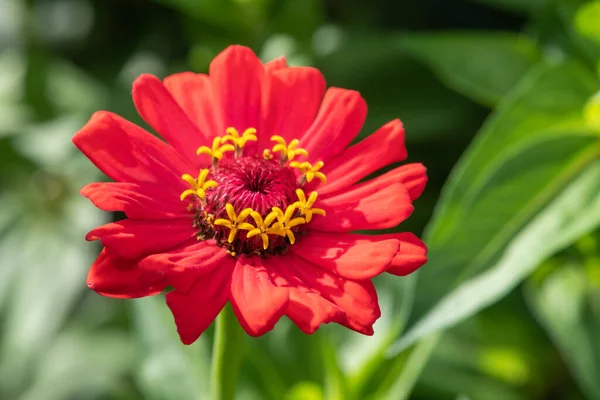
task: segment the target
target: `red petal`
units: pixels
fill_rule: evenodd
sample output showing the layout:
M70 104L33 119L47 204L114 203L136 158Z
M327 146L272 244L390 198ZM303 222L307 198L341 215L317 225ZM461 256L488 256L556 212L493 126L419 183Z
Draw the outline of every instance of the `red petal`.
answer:
M342 152L345 148L361 130L367 115L367 106L365 101L358 92L337 88L329 88L325 94L324 98L315 121L303 137L300 145L308 151L310 160L314 162L321 160L325 161L329 158L337 155Z
M82 188L80 193L89 199L97 207L105 211L124 211L129 218L140 219L166 219L182 217L189 215L186 209L186 203L179 200L179 193L166 190L167 188L145 184L126 183L116 182L110 182L106 183L91 183Z
M395 226L410 216L413 210L410 197L405 187L401 184L394 184L387 186L380 185L376 179L356 185L345 192L329 197L317 202L314 206L325 209L327 214L325 217L315 216L307 227L311 229L332 232L344 232L358 230L388 229Z
M236 315L240 323L250 336L259 336L271 330L284 313L288 303L289 293L288 289L275 286L271 280L260 258L240 256L233 273L231 288L231 302Z
M287 67L287 62L285 57L278 57L264 64L264 69L267 74L283 69Z
M74 144L105 174L116 181L170 185L177 191L186 190L185 183L181 180L181 176L188 168L175 150L168 145L136 125L112 113L101 111L94 113L90 120L73 138Z
M185 72L177 74L171 75L162 80L164 85L186 114L189 119L194 122L211 144L214 136L220 136L224 132L220 132L214 110L211 82L208 76L204 74L197 74L190 72Z
M354 330L367 335L373 335L372 325L381 316L376 291L371 281L358 281L348 280L320 269L294 255L290 254L276 257L282 268L289 268L289 273L298 277L306 287L315 292L344 311L346 315L346 321L342 324Z
M427 262L427 247L421 240L412 233L408 232L403 232L401 233L397 233L381 235L376 236L376 238L383 239L397 239L400 243L400 247L399 251L392 260L387 272L395 275L404 276L409 274L415 271Z
M404 160L407 156L405 144L405 132L400 120L393 120L359 143L348 148L338 156L328 161L321 171L327 175L328 183L318 189L319 195L333 193L359 181L374 172L390 164Z
M304 333L309 334L313 333L323 324L334 322L342 324L346 322L346 314L337 306L319 295L305 286L300 279L290 272L286 265L282 265L278 262L276 257L268 258L263 261L275 285L289 290L289 301L285 313Z
M411 200L415 200L422 194L427 182L427 178L426 169L422 163L412 163L410 164L406 164L396 168L369 181L374 185L378 185L380 187L384 187L395 184L402 184L408 192ZM339 193L343 193L349 185L341 184L344 188L337 190L333 193L325 191L325 192L319 188L317 190L320 196L325 197L331 197L335 196Z
M89 232L86 236L87 241L100 239L103 245L110 251L125 259L138 259L149 254L158 253L169 250L183 243L196 234L189 218L154 221L141 221L128 219L101 226Z
M210 64L210 77L212 84L214 103L214 107L221 112L219 131L224 134L227 127L234 127L241 133L248 128L258 128L261 117L261 102L264 73L263 66L252 50L246 47L236 45L229 47L219 54ZM259 131L259 135L264 134Z
M159 79L153 75L143 74L133 82L133 99L137 110L141 117L192 165L199 166L199 159L195 151L202 145L209 144L209 136L201 131L188 117Z
M384 272L388 267L392 259L397 253L400 245L396 239L384 240L376 236L372 236L348 234L330 234L313 231L309 233L290 248L293 253L311 263L328 271L349 279L358 280L370 279Z
M146 269L152 270L161 271L166 275L169 285L173 287L180 293L184 294L188 292L195 283L197 279L212 272L216 268L228 268L232 269L235 264L235 258L227 254L224 248L217 246L213 240L198 242L194 238L187 245L165 253L154 254L145 258L140 261L140 266Z
M103 249L99 256L90 268L87 278L87 285L93 290L102 295L117 298L135 298L149 296L162 292L166 286L165 276L161 273L156 271L148 271L139 267L136 261L125 260Z
M313 123L323 96L326 84L322 75L316 68L302 67L279 69L268 78L269 96L263 97L263 118L262 133L259 137L258 149L270 148L274 145L270 140L271 133L282 136L288 143L295 138L300 139Z
M173 314L182 343L188 345L196 341L200 336L212 323L229 299L229 288L231 281L231 275L232 269L224 265L222 268L216 268L213 272L198 279L188 294L183 294L177 291L172 291L166 294L166 301Z

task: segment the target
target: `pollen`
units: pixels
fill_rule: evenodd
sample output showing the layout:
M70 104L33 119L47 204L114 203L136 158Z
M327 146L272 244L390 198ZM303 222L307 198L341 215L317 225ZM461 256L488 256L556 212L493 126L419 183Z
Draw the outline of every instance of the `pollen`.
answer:
M229 219L216 219L213 224L216 225L223 226L230 229L227 241L231 244L234 240L238 230L252 230L255 228L251 224L244 222L249 215L253 212L252 209L248 208L244 209L239 215L237 215L234 208L231 204L227 203L226 206L226 211Z
M263 249L266 250L269 246L269 234L284 236L285 234L281 226L282 225L278 223L272 224L277 217L277 213L274 211L268 214L266 218L263 220L262 216L256 212L253 212L249 215L255 220L256 227L248 232L247 237L250 238L257 235L260 235L263 245Z
M212 147L203 146L199 147L196 151L197 155L205 154L211 157L213 169L217 170L218 161L222 159L225 152L236 150L233 144L224 144L223 138L219 137L215 137L213 140Z
M313 204L316 202L318 194L314 191L310 194L308 199L307 199L303 190L301 189L297 189L296 192L298 199L293 205L293 206L297 207L301 215L305 217L307 223L311 221L313 215L325 216L326 214L325 210L318 208L312 208Z
M210 188L216 187L218 185L216 181L212 180L205 181L209 174L209 169L204 169L200 171L198 178L193 178L191 175L187 174L182 175L182 179L188 183L191 187L191 189L185 190L180 196L180 200L182 201L189 196L197 196L201 201L205 201L206 197L206 191Z
M301 180L301 184L305 182L311 182L316 176L324 185L326 182L326 175L319 171L324 165L323 161L318 161L314 166L308 162L304 162L300 163L296 161L290 162L290 167L300 169L303 173Z
M302 148L296 148L299 143L299 139L293 139L288 145L285 140L285 139L278 135L275 135L270 138L270 140L278 143L273 146L272 151L274 153L280 152L281 154L280 163L283 165L288 161L292 160L298 155L308 156L308 152Z
M201 241L211 239L233 257L241 255L266 257L283 253L303 236L314 215L325 216L325 210L313 207L317 201L317 192L313 191L307 198L301 187L316 177L325 183L325 176L320 170L324 164L320 161L313 165L306 161L300 162L294 160L301 156L308 157L308 152L301 147L298 138L289 142L277 135L270 137L276 144L270 149L261 150L247 146L248 142L258 142L260 132L251 127L241 131L229 126L224 136L214 138L211 148L204 146L197 149L197 155L207 154L211 157L212 168L201 169L197 178L185 174L181 178L191 186L180 195L181 200L193 197L187 209L193 217L193 225L197 230L197 239ZM298 179L298 169L302 174Z
M242 155L242 149L248 141L257 141L256 130L255 128L248 128L240 135L238 131L234 127L230 127L226 129L226 136L223 137L222 142L224 143L230 140L233 144L235 149L235 157L237 158Z
M282 231L286 236L292 245L295 243L295 237L294 233L292 229L297 226L303 224L307 222L305 218L297 217L293 218L296 211L296 203L292 204L294 205L289 205L286 209L285 214L279 207L274 207L273 210L277 216L278 222L281 226Z

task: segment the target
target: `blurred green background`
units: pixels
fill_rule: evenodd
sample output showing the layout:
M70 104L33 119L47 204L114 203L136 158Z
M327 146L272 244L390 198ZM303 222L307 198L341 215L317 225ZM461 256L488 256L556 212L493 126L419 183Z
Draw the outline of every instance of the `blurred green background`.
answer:
M369 103L369 114L362 138L390 119L400 117L406 126L409 160L426 164L430 181L411 218L399 228L422 234L430 249L430 262L409 278L382 276L376 280L384 313L370 339L329 325L313 336L305 336L286 319L263 338L248 340L238 395L239 399L414 399L555 400L600 399L600 2L579 0L221 0L0 0L0 399L49 400L84 399L205 399L207 394L212 328L194 346L181 346L163 296L129 301L104 298L85 288L85 275L99 248L82 240L88 229L117 217L100 212L77 194L82 184L104 179L69 141L95 110L107 109L143 125L130 99L131 81L142 72L162 76L186 70L205 72L211 59L230 43L250 45L264 61L284 54L292 65L314 65L322 70L329 84L359 90Z

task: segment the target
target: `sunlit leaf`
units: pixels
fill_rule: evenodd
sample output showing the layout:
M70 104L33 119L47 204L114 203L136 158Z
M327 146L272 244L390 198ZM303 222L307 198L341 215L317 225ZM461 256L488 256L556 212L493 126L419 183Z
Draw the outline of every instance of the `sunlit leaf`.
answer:
M600 2L596 1L591 1L580 7L575 16L575 25L580 34L596 41L600 43Z
M498 112L486 123L480 135L459 164L448 184L426 236L430 251L428 264L421 270L412 327L395 345L393 351L397 352L424 336L453 325L498 300L525 278L544 259L600 224L600 210L598 204L598 160L600 153L596 132L588 130L581 119L582 108L594 90L595 82L582 68L569 64L550 66L530 74L500 106Z
M594 95L586 105L584 111L584 116L586 121L592 129L596 129L600 132L600 91Z
M286 394L284 400L321 400L325 399L322 389L319 385L313 382L308 382L304 381L306 382L301 382L293 386Z

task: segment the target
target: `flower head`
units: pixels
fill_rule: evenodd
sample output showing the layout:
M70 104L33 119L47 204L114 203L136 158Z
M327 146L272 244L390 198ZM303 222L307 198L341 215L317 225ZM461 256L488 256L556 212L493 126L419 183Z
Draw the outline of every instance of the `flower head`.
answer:
M381 313L371 278L384 272L405 276L426 262L426 246L412 234L362 235L350 232L392 228L408 217L427 180L422 164L406 164L368 181L362 179L387 165L405 159L404 130L399 120L391 121L364 140L349 147L366 118L366 103L356 91L325 87L323 76L314 68L289 68L281 60L263 65L249 48L231 45L212 61L209 74L180 73L161 80L144 74L133 83L133 99L139 114L164 140L109 112L97 112L73 139L76 146L114 182L88 184L81 192L103 211L123 211L128 218L93 229L86 239L102 241L104 248L88 274L88 287L106 296L128 298L155 295L171 287L166 296L183 343L193 343L211 323L226 303L230 301L241 325L250 335L263 335L285 314L303 331L311 334L323 323L336 322L361 333L373 334L372 325Z

